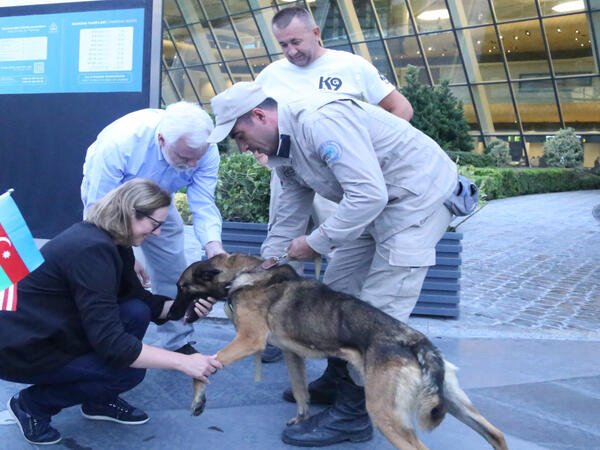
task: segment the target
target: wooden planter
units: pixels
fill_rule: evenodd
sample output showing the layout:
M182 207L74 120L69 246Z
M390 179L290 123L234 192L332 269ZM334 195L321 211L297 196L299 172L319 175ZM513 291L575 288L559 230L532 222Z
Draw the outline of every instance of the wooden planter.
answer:
M462 233L454 232L446 232L436 247L436 265L430 268L424 282L420 297L414 309L413 314L452 317L457 317L459 313L460 271L462 246L461 245ZM260 254L260 247L267 234L267 224L223 222L222 238L224 247L228 252L258 255ZM305 276L314 278L314 262L306 262L305 267ZM321 276L326 266L324 262Z

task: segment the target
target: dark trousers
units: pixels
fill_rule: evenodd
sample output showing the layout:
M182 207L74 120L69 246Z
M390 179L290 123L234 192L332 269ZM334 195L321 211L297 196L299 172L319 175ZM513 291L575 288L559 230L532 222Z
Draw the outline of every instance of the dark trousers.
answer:
M9 381L33 385L20 392L19 396L23 406L27 411L36 416L51 416L56 414L64 408L84 403L104 403L114 399L120 394L133 388L141 382L145 375L145 369L128 368L120 369L108 366L96 353L89 353L76 358L57 370L49 373L13 378L3 378ZM136 299L131 299L119 304L120 314L125 331L137 337L141 340L144 336L150 321L150 309L143 301Z

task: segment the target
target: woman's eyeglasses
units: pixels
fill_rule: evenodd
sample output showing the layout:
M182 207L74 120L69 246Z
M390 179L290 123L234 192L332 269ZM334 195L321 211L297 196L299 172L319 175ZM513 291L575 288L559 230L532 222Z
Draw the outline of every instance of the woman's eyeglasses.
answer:
M159 228L165 223L160 221L159 221L150 215L139 210L135 209L136 214L137 214L144 217L148 219L154 224L153 227L152 232L156 231Z

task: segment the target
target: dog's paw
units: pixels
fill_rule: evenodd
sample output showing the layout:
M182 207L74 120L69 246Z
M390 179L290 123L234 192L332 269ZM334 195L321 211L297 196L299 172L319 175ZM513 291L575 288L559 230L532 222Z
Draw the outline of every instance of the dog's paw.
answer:
M202 414L205 408L206 401L206 397L203 393L202 395L198 401L193 401L191 407L191 412L192 416L198 416Z
M288 421L287 424L288 426L293 425L297 423L301 422L309 418L311 416L310 415L307 410L307 412L300 414Z

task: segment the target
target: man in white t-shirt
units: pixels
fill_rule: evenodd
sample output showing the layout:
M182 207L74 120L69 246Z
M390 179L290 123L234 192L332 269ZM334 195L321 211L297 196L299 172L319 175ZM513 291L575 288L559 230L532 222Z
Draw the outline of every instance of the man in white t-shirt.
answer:
M348 52L324 48L320 44L320 30L309 11L300 7L289 7L279 11L272 20L272 30L283 51L285 58L272 63L262 70L255 80L269 96L282 103L309 96L312 90L353 97L381 107L392 114L408 121L412 118L413 111L409 102L372 64L362 57ZM316 194L313 204L312 216L314 225L318 226L335 210L336 204ZM278 199L281 194L281 182L273 170L271 178L271 201L269 207L269 227L273 226L278 209ZM264 362L278 359L277 353L270 345L263 357ZM302 235L307 225L301 222L298 226ZM265 258L278 255L261 254ZM258 161L265 166L264 161Z
M320 43L320 30L309 11L300 7L291 7L280 10L272 19L272 30L283 51L285 58L272 63L262 70L255 81L260 84L267 95L282 103L287 103L296 99L310 97L312 90L346 97L350 96L381 107L387 111L407 121L412 118L413 111L409 102L372 64L362 57L348 52L323 48ZM332 404L335 400L338 389L338 380L347 377L346 362L332 357L323 375L309 385L311 403ZM318 226L335 211L337 204L315 194L312 214L314 225ZM276 224L282 185L276 173L271 171L271 200L269 210L269 230ZM337 423L332 426L337 429L334 437L327 431L314 433L306 444L325 444L331 437L335 441L344 440L354 432ZM281 358L281 350L269 344L262 356L263 362L272 362ZM297 230L291 234L298 236L305 234L309 216L297 223ZM293 395L289 389L284 392L284 400L294 402ZM270 249L263 247L261 253L264 258L278 255L268 254ZM266 161L258 161L266 167ZM329 424L318 424L327 428Z

